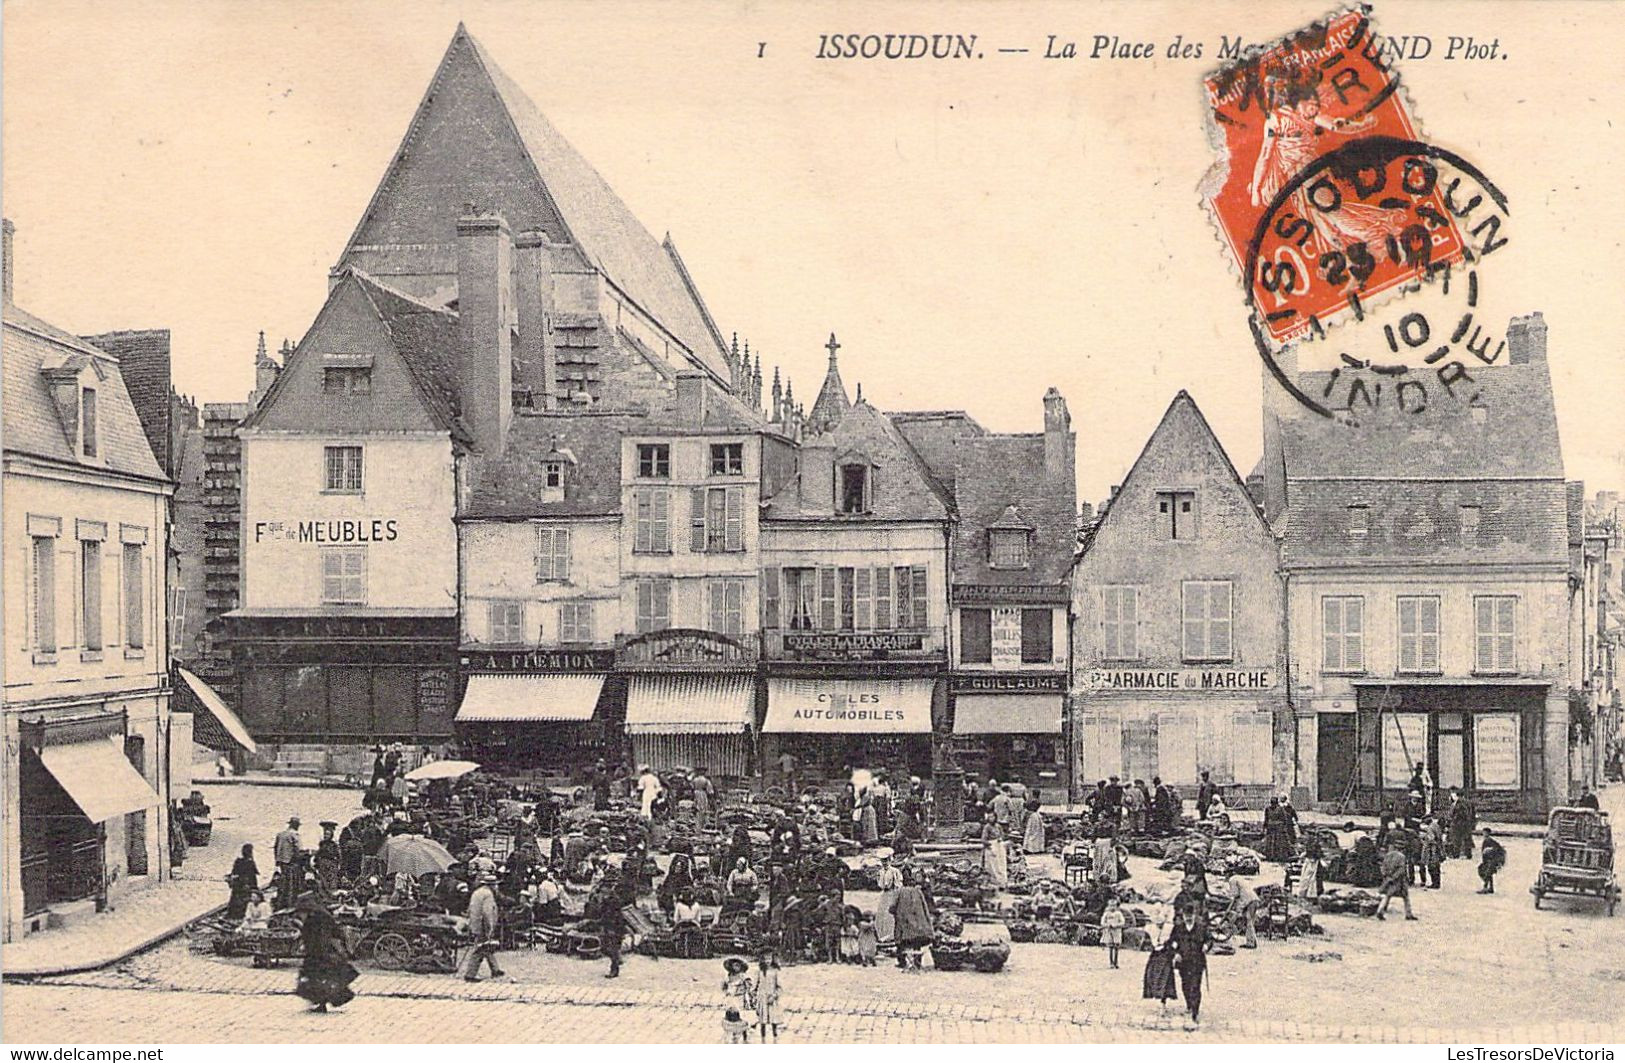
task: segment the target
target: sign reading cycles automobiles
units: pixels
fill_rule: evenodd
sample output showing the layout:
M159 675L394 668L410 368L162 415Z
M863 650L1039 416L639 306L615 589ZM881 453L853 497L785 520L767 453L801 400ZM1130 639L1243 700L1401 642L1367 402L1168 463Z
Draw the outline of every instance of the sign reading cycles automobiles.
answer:
M1221 669L1093 669L1085 673L1081 686L1086 690L1181 691L1250 691L1272 689L1276 682L1274 673L1268 670Z

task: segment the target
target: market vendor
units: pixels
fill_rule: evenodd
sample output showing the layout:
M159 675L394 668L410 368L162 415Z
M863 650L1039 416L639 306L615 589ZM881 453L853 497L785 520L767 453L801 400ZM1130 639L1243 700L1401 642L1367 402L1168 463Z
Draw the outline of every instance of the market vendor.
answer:
M691 891L694 885L693 863L691 854L680 851L672 854L666 873L659 886L658 895L660 907L667 912L672 912L678 896L685 891Z
M324 890L330 892L338 887L343 863L340 847L336 839L337 822L329 820L320 823L323 834L316 851L314 863L315 872Z
M255 889L251 893L239 928L241 932L250 934L266 931L272 914L271 907L262 890Z
M743 858L736 860L734 868L727 877L726 890L728 897L738 900L755 901L759 894L759 879L747 861Z

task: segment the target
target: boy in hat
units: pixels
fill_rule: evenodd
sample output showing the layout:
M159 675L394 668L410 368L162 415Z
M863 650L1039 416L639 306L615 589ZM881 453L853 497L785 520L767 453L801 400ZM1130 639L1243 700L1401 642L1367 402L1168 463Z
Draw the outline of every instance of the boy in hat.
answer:
M287 827L276 835L273 849L277 878L279 885L279 903L291 907L298 892L292 881L292 868L300 853L301 845L299 830L301 825L299 817L296 815L289 818Z
M469 898L467 917L469 933L474 942L464 959L461 974L466 982L479 982L478 974L482 963L488 964L492 978L502 978L505 973L500 967L495 956L499 946L499 918L495 890L496 876L490 872L479 874L476 888Z

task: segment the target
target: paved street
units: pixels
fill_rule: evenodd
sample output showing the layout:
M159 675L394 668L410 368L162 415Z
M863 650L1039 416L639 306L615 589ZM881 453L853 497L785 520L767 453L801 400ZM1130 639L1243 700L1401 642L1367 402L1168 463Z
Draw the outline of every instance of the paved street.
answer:
M1500 893L1482 898L1466 862L1448 864L1443 891L1416 891L1417 923L1320 916L1325 933L1213 959L1203 1030L1194 1036L1139 996L1142 954L1126 954L1122 971L1109 971L1104 950L1018 943L1004 972L905 975L890 967L795 966L785 969L786 1041L1088 1041L1168 1038L1373 1041L1616 1040L1625 985L1625 918L1609 919L1600 906L1561 900L1536 913L1527 890L1539 852L1537 841L1512 838ZM181 937L107 969L6 986L6 1039L13 1041L161 1039L167 1041L275 1040L344 1041L714 1041L720 1033L719 963L631 958L618 982L603 980L604 965L531 951L503 955L509 978L468 985L450 976L399 974L363 969L358 1000L336 1016L306 1016L292 992L294 972L193 953ZM212 786L219 838L251 836L262 846L291 810L307 819L340 814L353 792ZM162 1024L147 1032L131 1030L128 1016L145 1012L136 994L165 991ZM1138 858L1131 867L1140 887L1168 876Z

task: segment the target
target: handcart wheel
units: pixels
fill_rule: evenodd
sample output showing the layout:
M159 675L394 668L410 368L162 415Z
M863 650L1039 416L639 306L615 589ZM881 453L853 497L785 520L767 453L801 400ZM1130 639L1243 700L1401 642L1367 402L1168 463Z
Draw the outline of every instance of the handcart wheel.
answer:
M373 940L372 954L375 965L384 970L399 970L404 968L409 961L412 953L411 945L403 935L393 932L385 932Z

